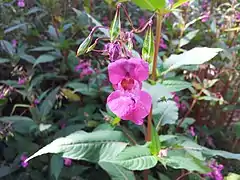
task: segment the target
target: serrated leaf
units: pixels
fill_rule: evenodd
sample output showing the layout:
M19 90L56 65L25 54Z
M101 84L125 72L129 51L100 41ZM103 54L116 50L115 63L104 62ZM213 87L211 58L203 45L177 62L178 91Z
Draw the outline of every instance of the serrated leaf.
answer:
M128 147L123 151L115 158L107 162L113 162L111 163L117 164L127 169L132 170L142 170L149 169L153 167L157 164L157 160L156 157L152 156L148 148L147 147L139 146L131 146L133 147Z
M12 124L13 129L17 132L24 134L28 134L32 129L37 127L37 125L33 120L28 117L20 116L8 116L10 117L4 116L6 117L0 117L0 121L3 122L7 123L8 122Z
M90 45L90 44L92 40L92 36L89 35L80 45L77 51L76 57L77 56L79 56L85 53L86 53L87 50Z
M90 162L94 162L105 161L110 160L116 157L120 152L124 150L127 145L127 143L123 140L124 138L122 133L118 131L95 131L91 133L87 133L83 131L79 131L74 133L73 133L68 136L54 140L53 142L47 145L28 158L27 161L28 161L38 156L49 153L61 153L61 156L67 158L78 160L85 160Z
M176 69L184 65L199 65L204 63L210 60L218 54L218 53L223 50L219 48L197 47L190 50L178 55L171 55L163 64L165 68L170 68L166 71L172 71L170 70Z
M55 103L57 97L56 96L59 91L60 87L58 87L56 88L49 93L45 99L41 104L39 109L40 111L40 113L42 117L41 119L44 120L48 114L49 114L53 107Z
M113 21L110 28L110 41L112 42L120 35L121 27L120 15L120 11L119 8L117 8Z
M52 62L56 60L58 58L54 56L49 54L42 54L44 55L40 55L36 60L34 64L34 67L39 64L43 63Z
M150 26L147 31L145 37L143 44L142 53L142 59L146 60L149 63L151 63L153 59L154 55L154 37L153 35L151 26Z
M111 178L111 180L135 180L135 177L133 172L126 169L116 164L111 163L107 162L99 162L99 165L108 173Z
M49 46L43 46L41 47L37 47L29 50L32 51L50 51L55 50L55 47Z
M149 11L154 11L159 9L163 9L164 8L166 3L165 0L132 0L135 4L144 9L151 10Z
M192 87L192 84L186 81L176 80L164 80L162 83L164 86L168 88L171 92L175 92L179 91Z
M53 175L56 180L58 180L60 174L63 167L64 161L63 163L63 158L59 155L53 155L50 162L50 169L51 175Z
M66 84L66 87L72 88L74 91L75 92L79 92L84 95L93 96L97 96L98 92L97 90L91 87L87 84L76 82L68 82L70 83Z
M186 45L196 36L199 31L200 30L196 30L192 31L187 34L182 38L181 39L179 45L179 47L185 46Z

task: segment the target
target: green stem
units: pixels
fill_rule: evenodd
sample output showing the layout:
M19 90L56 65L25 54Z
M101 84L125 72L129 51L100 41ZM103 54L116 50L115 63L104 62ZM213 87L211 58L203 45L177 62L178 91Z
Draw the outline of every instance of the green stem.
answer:
M152 74L151 79L154 81L156 81L157 77L157 64L158 54L159 46L161 38L161 32L162 26L163 16L161 12L158 12L157 14L156 31L155 49L154 54L153 65L152 70ZM151 109L147 119L147 130L146 141L151 141L151 132L152 116L152 107Z

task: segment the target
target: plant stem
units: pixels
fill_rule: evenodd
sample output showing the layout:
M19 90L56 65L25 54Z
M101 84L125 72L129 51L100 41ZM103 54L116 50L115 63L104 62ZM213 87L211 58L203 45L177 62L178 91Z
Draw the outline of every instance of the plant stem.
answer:
M163 18L162 13L158 12L157 15L156 30L156 34L155 47L153 63L152 70L152 74L151 79L154 81L156 81L157 71L157 64L158 54L159 46L161 38L161 34L162 24ZM151 131L152 115L152 106L147 120L147 130L146 141L151 141Z

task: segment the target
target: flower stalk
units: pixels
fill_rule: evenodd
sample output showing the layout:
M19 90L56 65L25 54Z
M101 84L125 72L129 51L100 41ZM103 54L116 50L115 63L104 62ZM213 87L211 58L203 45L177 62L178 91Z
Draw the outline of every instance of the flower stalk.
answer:
M155 15L157 15L156 24L156 34L154 55L153 62L152 71L151 80L155 82L157 79L157 64L158 54L159 46L161 39L161 34L163 18L163 15L161 11L160 11ZM152 118L152 107L151 109L147 119L147 132L146 141L151 141L151 134Z

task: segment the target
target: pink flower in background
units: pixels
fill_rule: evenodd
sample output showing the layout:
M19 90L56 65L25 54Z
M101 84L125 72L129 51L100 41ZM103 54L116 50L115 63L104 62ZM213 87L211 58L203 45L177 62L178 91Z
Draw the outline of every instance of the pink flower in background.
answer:
M25 1L23 0L18 0L17 4L19 8L20 7L25 7Z
M107 26L109 24L109 20L107 16L104 16L102 20L103 21L103 25Z
M161 49L167 49L167 46L162 38L161 37L160 44L159 45Z
M184 7L190 6L188 5L191 3L188 2L186 2L181 5Z
M151 106L152 99L150 95L146 92L142 91L138 91L133 93L119 90L113 92L108 96L107 100L107 104L110 109L114 113L119 117L124 120L129 120L133 122L138 125L142 125L143 123L143 119L149 114Z
M36 105L40 104L40 101L38 99L34 99L34 102L32 102Z
M131 58L129 59L120 59L117 61L113 63L110 63L108 67L109 79L111 83L115 86L120 88L121 87L126 90L135 89L138 83L140 88L141 81L147 80L149 73L148 63L143 60L139 58Z
M168 149L161 149L159 152L158 156L159 158L166 157L168 153Z
M84 61L80 61L79 63L75 68L75 70L76 72L81 71L80 74L80 78L84 78L86 76L91 75L94 71L91 67L91 63L89 62Z
M14 39L12 41L12 45L15 49L17 46L17 41L18 40Z
M64 165L69 167L70 166L72 165L72 160L68 158L64 158Z
M20 78L19 76L18 81L19 86L20 85L24 85L27 81L27 78L26 77Z
M143 15L141 18L140 16L139 22L138 22L140 27L143 27L144 26L146 22L146 19Z
M210 18L210 12L205 12L203 15L202 19L200 20L203 22L207 22Z
M192 125L189 129L189 133L194 137L196 135L195 130L193 126Z
M204 174L205 177L209 177L216 180L223 180L224 178L221 172L224 168L225 167L221 164L219 164L214 160L210 162L208 166L212 169L212 171L206 174Z
M240 21L240 12L236 12L235 15L235 17L236 21Z
M28 162L26 162L26 159L29 158L25 155L22 155L20 159L21 159L21 166L25 168L28 166Z

